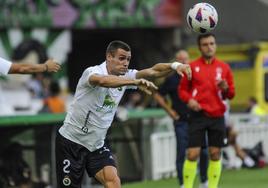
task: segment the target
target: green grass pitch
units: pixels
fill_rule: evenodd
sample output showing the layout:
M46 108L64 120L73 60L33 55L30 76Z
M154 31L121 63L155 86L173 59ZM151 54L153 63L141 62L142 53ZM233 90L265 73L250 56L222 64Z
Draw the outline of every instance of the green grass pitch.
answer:
M268 188L268 167L261 169L253 169L231 170L224 170L222 174L219 186L219 188ZM179 186L176 178L170 178L172 179L167 179L156 181L147 181L136 183L123 184L122 188L179 188ZM197 175L194 188L198 188L198 177Z

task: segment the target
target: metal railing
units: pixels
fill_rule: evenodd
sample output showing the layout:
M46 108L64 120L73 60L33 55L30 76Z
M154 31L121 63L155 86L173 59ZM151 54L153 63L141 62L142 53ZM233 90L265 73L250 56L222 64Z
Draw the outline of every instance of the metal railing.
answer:
M152 175L152 179L156 180L167 177L173 177L176 173L176 164L175 166L176 159L176 140L174 132L159 132L151 134L150 140L151 148L151 161L152 165L151 169ZM237 143L243 148L251 148L259 142L263 142L263 149L268 161L268 117L261 117L250 116L246 114L231 114L230 119L238 134Z

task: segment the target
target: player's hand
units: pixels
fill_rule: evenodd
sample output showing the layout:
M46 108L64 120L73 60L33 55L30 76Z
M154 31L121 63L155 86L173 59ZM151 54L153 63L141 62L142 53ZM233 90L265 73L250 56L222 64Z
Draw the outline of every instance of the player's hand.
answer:
M218 87L225 91L227 91L229 87L227 81L225 80L220 80L220 82L219 80L217 84L218 86Z
M179 120L180 117L175 110L174 111L173 109L169 111L169 114L174 121Z
M194 99L190 99L188 102L187 106L191 109L191 110L196 111L196 112L201 110L201 107L198 102Z
M136 80L135 81L135 85L137 85L139 89L149 95L150 95L154 92L153 91L158 89L158 87L154 85L154 83L149 81L145 79L138 79Z
M44 63L46 67L46 72L58 72L59 71L61 67L60 64L53 59L49 59Z
M185 73L189 81L190 79L191 81L192 75L192 73L190 65L186 64L181 64L183 65L178 66L176 72L177 70L177 73L183 77L184 76L184 72Z

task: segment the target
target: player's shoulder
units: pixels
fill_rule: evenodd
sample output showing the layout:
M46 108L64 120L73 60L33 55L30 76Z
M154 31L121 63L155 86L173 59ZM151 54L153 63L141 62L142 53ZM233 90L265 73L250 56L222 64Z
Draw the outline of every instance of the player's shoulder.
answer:
M139 71L135 69L128 69L126 73L127 74L131 74L135 73L135 74Z
M135 79L136 77L136 75L138 71L135 69L128 69L124 76L124 77L132 79Z
M97 73L101 72L104 72L104 69L102 65L103 64L99 65L91 66L85 69L84 72L99 72Z

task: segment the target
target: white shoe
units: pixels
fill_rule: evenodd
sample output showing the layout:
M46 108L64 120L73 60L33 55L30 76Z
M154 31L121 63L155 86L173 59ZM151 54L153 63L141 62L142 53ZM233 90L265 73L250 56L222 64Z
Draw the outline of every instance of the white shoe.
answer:
M184 185L180 185L180 188L184 188Z
M199 188L208 188L208 181L205 182L200 184Z
M246 166L250 168L254 166L255 164L256 163L252 160L254 159L252 159L248 156L247 155L243 161Z

